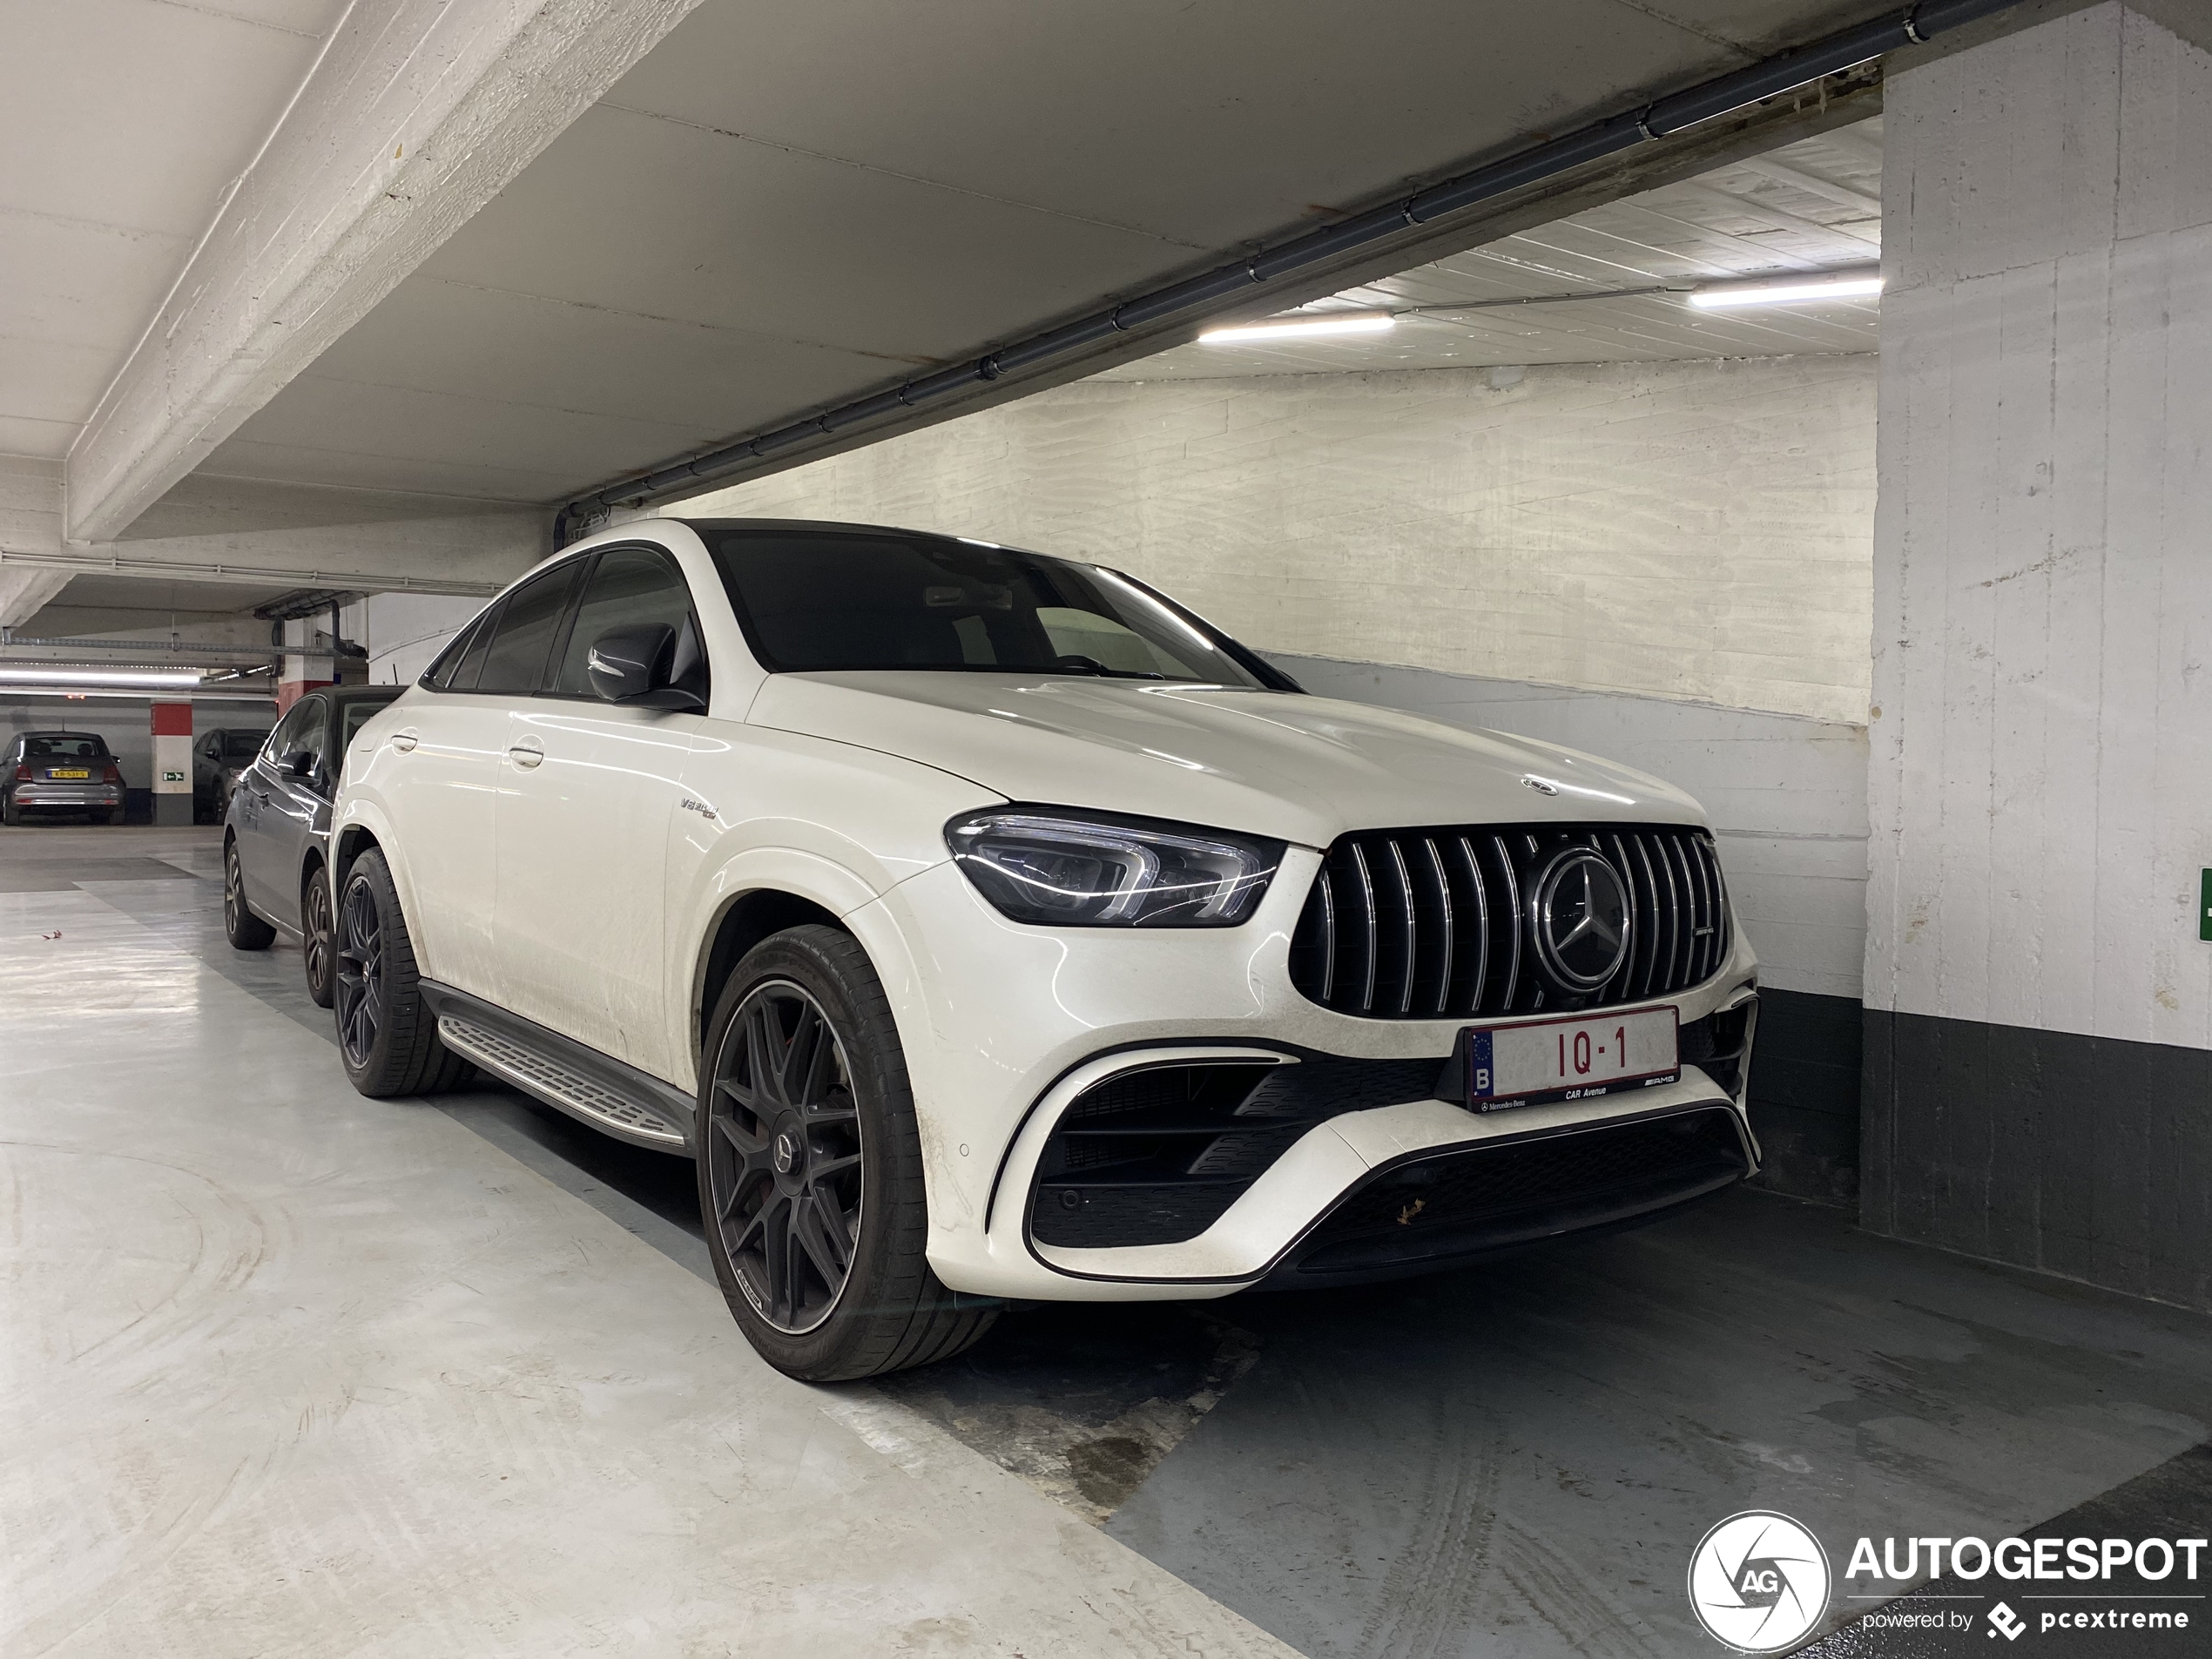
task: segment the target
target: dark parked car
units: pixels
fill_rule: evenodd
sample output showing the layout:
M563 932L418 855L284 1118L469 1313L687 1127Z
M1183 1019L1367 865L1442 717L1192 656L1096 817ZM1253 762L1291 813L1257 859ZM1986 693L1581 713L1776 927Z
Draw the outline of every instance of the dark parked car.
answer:
M325 1008L333 1002L334 967L328 883L322 879L331 810L346 749L364 722L400 694L401 686L329 686L302 697L285 715L239 775L225 814L225 917L228 941L238 949L265 950L280 933L301 940L309 994Z
M84 814L118 826L125 819L125 787L120 768L101 737L85 732L25 732L13 738L0 765L0 820L10 826L21 825L30 813Z
M192 772L195 819L219 823L227 815L232 792L239 776L252 763L270 734L269 727L216 729L194 738Z

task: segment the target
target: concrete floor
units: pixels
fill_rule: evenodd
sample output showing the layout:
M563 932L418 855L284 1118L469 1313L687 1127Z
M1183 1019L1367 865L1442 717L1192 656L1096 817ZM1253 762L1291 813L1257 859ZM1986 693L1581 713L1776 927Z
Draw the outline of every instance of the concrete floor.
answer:
M2212 1421L2212 1321L1860 1235L1841 1214L1746 1191L1663 1227L1386 1289L1014 1315L961 1360L867 1387L808 1389L759 1365L736 1332L707 1274L686 1165L617 1144L504 1091L376 1103L352 1093L290 948L241 955L221 940L215 830L35 828L0 833L0 1651L10 1655L518 1654L1435 1656L1711 1655L1681 1588L1689 1549L1711 1523L1747 1507L1782 1509L1834 1542L1865 1534L1998 1535L2154 1488L2168 1506L2212 1494L2198 1447ZM1848 1626L1870 1603L1838 1599L1829 1622L1851 1652L1885 1652Z

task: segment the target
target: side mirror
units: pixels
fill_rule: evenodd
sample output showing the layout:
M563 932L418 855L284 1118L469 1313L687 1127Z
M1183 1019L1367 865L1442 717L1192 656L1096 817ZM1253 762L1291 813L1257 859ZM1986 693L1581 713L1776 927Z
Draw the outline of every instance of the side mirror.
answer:
M672 666L678 643L677 631L667 624L644 624L607 631L597 637L590 648L586 661L586 673L595 694L604 701L634 706L671 710L698 710L705 705L696 693L673 685Z
M279 770L282 775L291 778L306 778L311 774L315 765L315 756L312 751L298 750L285 753L279 761Z

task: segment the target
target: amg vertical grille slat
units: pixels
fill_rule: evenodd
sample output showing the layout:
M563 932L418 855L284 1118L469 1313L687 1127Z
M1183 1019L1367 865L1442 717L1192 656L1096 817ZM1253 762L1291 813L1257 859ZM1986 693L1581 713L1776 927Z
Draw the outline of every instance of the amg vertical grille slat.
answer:
M1492 1018L1553 1010L1569 1012L1670 995L1711 977L1727 960L1732 944L1723 873L1710 833L1684 826L1537 825L1358 832L1340 837L1324 859L1292 941L1290 974L1301 995L1337 1012L1380 1019ZM1538 886L1562 854L1595 853L1618 877L1629 936L1619 962L1602 988L1574 990L1534 939Z
M1355 842L1351 850L1362 904L1363 927L1357 945L1360 952L1359 977L1361 988L1358 1011L1366 1014L1372 1011L1377 975L1379 948L1379 926L1376 895L1369 862L1362 846Z
M1393 979L1398 988L1396 1013L1402 1017L1411 1011L1415 980L1418 970L1418 920L1411 876L1402 845L1393 839L1389 844L1391 873L1394 880L1393 902L1399 926L1394 931L1394 948L1398 955Z
M1709 877L1703 856L1697 847L1686 848L1686 856L1694 873L1697 898L1696 926L1693 934L1695 947L1692 970L1701 980L1711 972L1710 948L1716 927Z
M1425 988L1424 1008L1440 1016L1447 1011L1452 983L1455 919L1449 883L1440 849L1433 838L1423 838L1422 846L1426 854L1426 873L1433 881L1437 917L1438 953L1433 968L1426 973L1424 986L1433 986L1432 1003Z
M1632 868L1640 880L1635 890L1639 895L1638 920L1642 923L1643 941L1635 948L1641 966L1635 997L1647 996L1661 977L1662 918L1662 909L1656 874L1642 836L1630 833L1625 840L1633 859Z
M1505 837L1494 835L1492 840L1502 873L1503 914L1509 922L1507 928L1508 952L1504 988L1497 1005L1501 1012L1511 1012L1519 984L1522 938L1526 924L1513 856Z
M1337 946L1336 916L1331 874L1325 867L1317 881L1315 891L1320 907L1319 923L1320 1001L1328 1004L1335 986L1335 955Z
M1452 1006L1460 1012L1473 1013L1480 1005L1488 971L1492 931L1491 911L1485 880L1471 840L1464 835L1455 838L1471 887L1476 930L1472 968L1463 981L1464 993Z

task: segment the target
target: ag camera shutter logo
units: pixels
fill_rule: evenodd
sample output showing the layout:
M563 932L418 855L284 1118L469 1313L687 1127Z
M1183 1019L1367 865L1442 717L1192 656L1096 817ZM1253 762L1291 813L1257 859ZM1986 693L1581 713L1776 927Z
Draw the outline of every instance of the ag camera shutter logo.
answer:
M1689 1597L1696 1616L1710 1635L1737 1652L1774 1654L1795 1646L1819 1622L1829 1605L1832 1576L1825 1552L1811 1531L1792 1519L1774 1512L1748 1511L1730 1517L1710 1528L1693 1551L1688 1577Z

